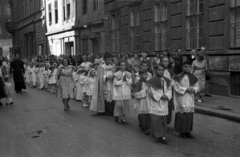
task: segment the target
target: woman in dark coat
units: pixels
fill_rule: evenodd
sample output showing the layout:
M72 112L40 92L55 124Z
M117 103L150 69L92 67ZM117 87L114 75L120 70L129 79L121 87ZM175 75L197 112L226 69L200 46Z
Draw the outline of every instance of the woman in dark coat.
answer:
M21 93L22 91L22 89L26 89L25 83L23 75L25 71L24 69L24 65L23 61L19 59L19 55L17 54L15 59L11 62L10 67L10 74L13 74L13 77L15 86L15 90L17 93Z

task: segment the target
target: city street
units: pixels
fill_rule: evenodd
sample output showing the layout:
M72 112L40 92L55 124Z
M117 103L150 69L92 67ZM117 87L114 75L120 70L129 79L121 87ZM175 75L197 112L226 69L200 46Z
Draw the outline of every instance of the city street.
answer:
M131 113L127 118L130 124L126 126L114 123L113 117L107 116L98 116L87 109L82 107L81 103L74 100L70 100L71 110L67 112L63 112L63 106L61 100L51 93L47 91L39 90L28 87L24 93L18 94L13 93L12 96L15 103L13 106L3 106L0 110L0 157L229 157L237 157L240 153L240 127L239 123L234 122L219 118L196 114L194 118L194 130L195 140L177 138L177 134L173 129L173 122L169 128L169 132L167 136L169 140L169 145L165 145L158 143L152 138L143 134L138 127L137 115L131 106Z

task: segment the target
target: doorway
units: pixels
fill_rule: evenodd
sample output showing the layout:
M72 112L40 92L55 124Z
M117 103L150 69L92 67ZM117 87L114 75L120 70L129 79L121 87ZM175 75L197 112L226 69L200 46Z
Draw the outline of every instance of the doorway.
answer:
M74 43L72 42L66 42L65 45L65 55L74 55Z

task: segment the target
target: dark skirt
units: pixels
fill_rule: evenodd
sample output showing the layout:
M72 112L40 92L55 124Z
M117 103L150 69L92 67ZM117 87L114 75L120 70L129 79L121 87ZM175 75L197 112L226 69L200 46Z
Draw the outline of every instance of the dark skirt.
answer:
M175 121L175 131L182 133L188 133L192 131L193 129L193 114L195 113L182 113L178 112L177 114L176 112Z
M105 101L105 114L113 116L114 112L115 102L114 101L110 102Z
M150 114L139 114L138 117L139 122L139 126L142 130L146 131L150 131L151 129L151 119Z
M0 77L0 99L7 97L6 96L4 87L4 83L2 79L2 77Z
M164 137L167 132L167 116L159 116L151 114L150 117L151 115L151 132L153 137L158 138Z
M174 106L173 99L171 99L168 103L168 111L167 120L167 124L170 124L172 120L172 113Z
M19 91L23 89L26 89L24 78L21 70L14 70L13 75L14 82L15 86L15 91Z

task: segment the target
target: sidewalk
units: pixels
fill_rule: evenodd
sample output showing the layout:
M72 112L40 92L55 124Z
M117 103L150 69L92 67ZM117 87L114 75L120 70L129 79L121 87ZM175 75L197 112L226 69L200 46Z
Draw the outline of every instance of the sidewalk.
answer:
M203 96L202 100L204 101L201 103L196 103L195 111L198 113L211 115L220 117L236 121L240 122L240 99L238 98L227 97L214 95L211 97L207 97Z

